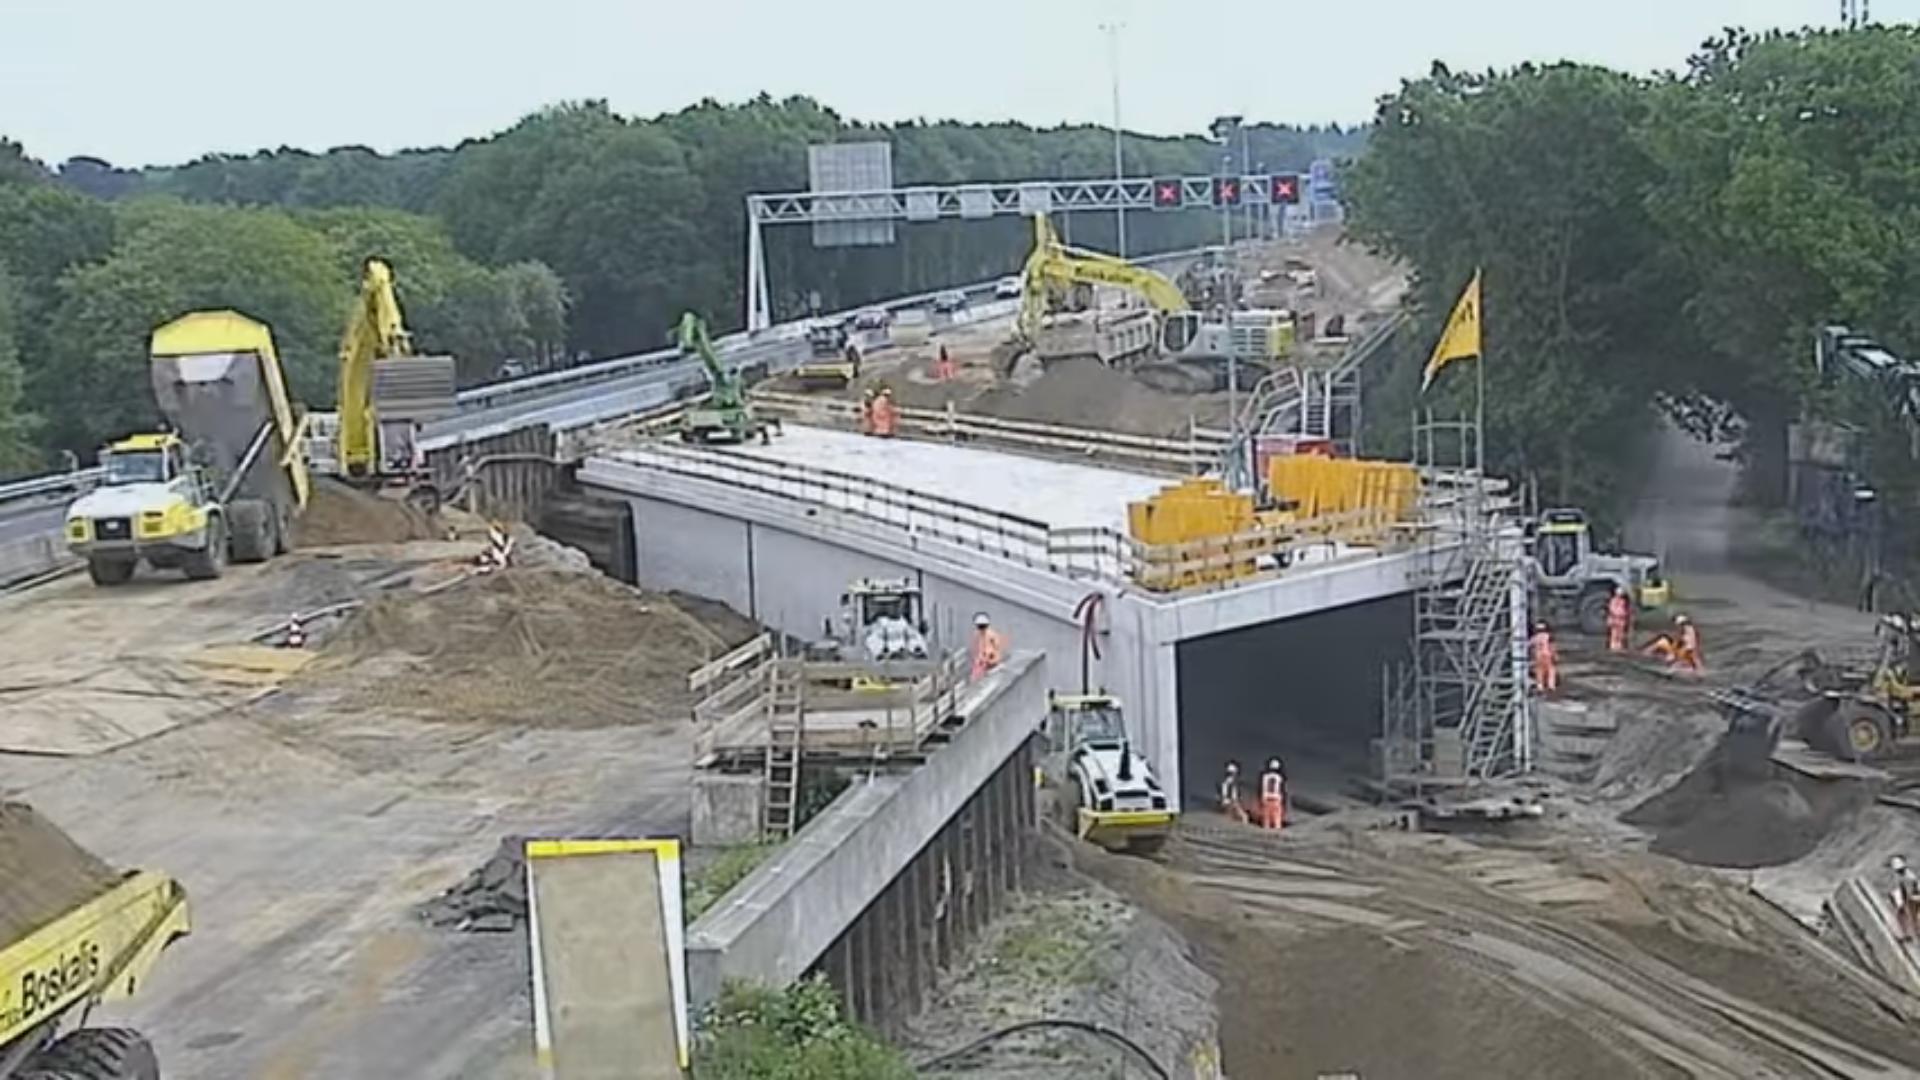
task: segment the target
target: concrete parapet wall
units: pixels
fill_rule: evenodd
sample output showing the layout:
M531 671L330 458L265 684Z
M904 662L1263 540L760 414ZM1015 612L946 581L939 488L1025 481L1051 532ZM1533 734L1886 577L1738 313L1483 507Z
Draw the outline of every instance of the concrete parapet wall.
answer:
M69 552L61 535L56 532L26 536L0 544L0 586L22 581L76 561Z
M949 743L911 773L882 775L848 789L780 851L760 866L689 929L688 960L691 995L697 1008L713 1000L726 980L749 980L784 986L814 967L976 797L1028 743L1046 711L1046 657L1021 651L961 699L959 710L967 720ZM1032 814L988 815L1006 827L1030 825ZM994 842L1017 848L1021 841L996 837ZM968 839L985 849L985 833ZM875 1012L855 999L856 1012Z

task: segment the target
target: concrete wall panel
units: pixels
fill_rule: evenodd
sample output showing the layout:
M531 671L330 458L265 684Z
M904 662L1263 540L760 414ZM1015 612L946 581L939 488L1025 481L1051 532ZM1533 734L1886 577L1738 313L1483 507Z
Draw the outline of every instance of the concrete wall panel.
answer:
M635 543L636 581L643 587L660 590L679 590L723 602L741 613L752 613L757 571L749 556L750 522L665 501L632 500L635 510Z

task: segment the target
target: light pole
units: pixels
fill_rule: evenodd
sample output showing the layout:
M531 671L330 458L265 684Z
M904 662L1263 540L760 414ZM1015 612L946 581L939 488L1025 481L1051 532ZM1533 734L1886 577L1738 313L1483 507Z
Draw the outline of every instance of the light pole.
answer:
M1117 22L1102 24L1100 28L1107 34L1111 81L1111 87L1114 169L1114 178L1117 183L1124 178L1118 52L1118 36L1125 23ZM1127 252L1125 211L1124 205L1117 205L1116 210L1117 240L1117 254L1124 259Z

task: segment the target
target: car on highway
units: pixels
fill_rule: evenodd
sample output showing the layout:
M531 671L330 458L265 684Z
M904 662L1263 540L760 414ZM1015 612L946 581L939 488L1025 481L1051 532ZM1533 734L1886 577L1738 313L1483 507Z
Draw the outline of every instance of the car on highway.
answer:
M950 290L937 294L932 303L932 310L937 313L949 314L965 310L969 304L966 294L959 290Z
M892 321L892 314L883 308L874 307L863 309L856 313L853 319L854 328L860 330L875 330L888 328Z
M1000 279L995 283L994 294L997 298L1017 298L1022 294L1023 288L1021 278L1017 276L1008 276Z

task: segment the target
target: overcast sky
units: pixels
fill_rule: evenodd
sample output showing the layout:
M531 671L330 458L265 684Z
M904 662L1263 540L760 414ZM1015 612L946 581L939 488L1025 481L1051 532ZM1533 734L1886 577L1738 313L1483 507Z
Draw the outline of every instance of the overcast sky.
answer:
M1106 24L1118 20L1123 122L1132 128L1166 134L1196 132L1222 112L1295 123L1367 120L1375 98L1439 58L1460 69L1569 58L1643 71L1678 67L1693 46L1725 25L1759 28L1836 24L1840 0L1018 0L356 0L0 0L0 131L48 162L88 153L125 165L178 162L206 152L364 144L381 150L444 144L492 132L544 103L606 97L621 112L650 116L709 96L732 102L760 92L809 94L852 118L1112 122ZM1920 18L1920 0L1870 0L1878 22Z

